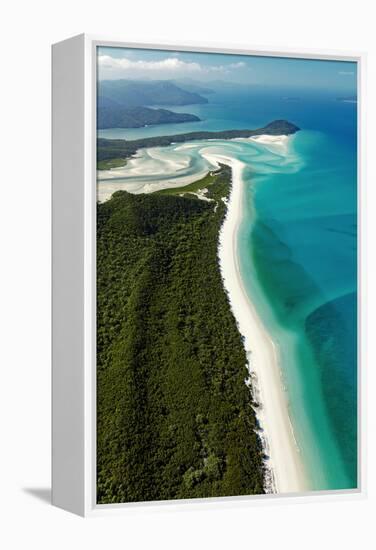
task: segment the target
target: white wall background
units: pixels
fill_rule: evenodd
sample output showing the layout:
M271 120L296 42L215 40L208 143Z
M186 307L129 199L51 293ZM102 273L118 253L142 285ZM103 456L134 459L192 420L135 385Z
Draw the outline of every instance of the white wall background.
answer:
M1 512L0 545L4 548L72 549L79 548L199 548L282 548L311 550L335 548L368 550L375 547L376 488L375 403L375 355L369 346L365 359L368 365L369 497L362 501L354 501L233 507L213 511L145 512L86 521L52 507L45 501L50 479L50 115L50 44L81 32L96 34L109 38L149 42L221 42L239 45L348 50L368 52L367 118L368 180L368 242L375 231L375 168L372 162L375 156L376 47L375 22L371 1L317 0L310 2L299 0L230 0L190 0L124 1L110 0L14 1L3 4L1 20L0 94L1 183L0 230L1 245L0 290L1 294L0 473L0 502ZM367 264L369 285L365 296L369 312L374 303L375 256L370 249ZM374 337L370 320L369 341Z

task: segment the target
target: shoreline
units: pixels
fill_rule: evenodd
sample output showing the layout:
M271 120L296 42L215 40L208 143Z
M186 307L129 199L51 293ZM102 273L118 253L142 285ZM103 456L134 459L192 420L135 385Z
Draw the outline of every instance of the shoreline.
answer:
M244 163L232 157L211 152L204 146L204 151L200 151L201 156L213 167L218 167L222 163L230 166L232 171L232 182L230 195L227 205L227 213L219 234L218 256L224 287L228 294L231 308L244 342L247 358L249 378L245 381L259 406L254 408L260 428L258 432L266 458L264 463L266 470L264 490L268 493L295 493L309 490L309 485L300 454L294 435L288 409L288 401L278 360L278 350L264 326L244 286L241 276L237 251L237 241L238 231L242 218L244 184L242 178ZM198 173L178 178L171 176L157 183L129 184L111 179L105 183L111 183L112 190L108 189L104 200L108 200L115 191L122 188L131 193L151 193L160 189L177 187L199 179ZM248 141L261 144L275 152L286 153L288 140L288 136L277 136L261 135L256 137L238 138L234 141ZM134 158L137 164L145 156L150 154L147 148L144 153ZM179 166L174 167L174 161L170 160L168 174L172 174ZM179 149L191 148L193 144L179 144ZM123 170L114 168L112 174ZM141 168L137 166L136 173Z
M235 138L234 141L243 142L252 142L256 144L260 144L264 146L274 153L286 155L288 149L288 145L290 136L286 135L275 135L275 136L264 134L257 136L252 136L248 138Z
M121 166L97 171L97 200L102 203L110 199L113 193L119 190L124 190L134 194L145 193L151 193L170 188L188 185L204 177L210 170L210 166L203 168L199 172L182 174L185 169L189 169L189 158L178 161L165 158L163 154L164 147L156 146L138 150L127 160L126 164ZM243 138L229 138L228 142L248 142L262 145L274 153L285 155L287 151L289 135L276 135L260 134L260 135ZM185 142L176 144L176 151L188 150L197 146L196 142ZM210 156L201 152L201 156L211 163ZM217 140L206 139L203 143ZM167 179L163 179L166 175L170 175Z
M286 393L283 386L282 375L278 361L278 350L262 323L245 289L240 273L237 251L237 236L242 217L243 182L242 175L244 164L240 161L226 156L204 153L211 162L229 164L232 170L232 184L226 217L222 226L219 237L218 258L225 288L228 293L231 307L243 339L248 361L249 379L247 383L260 404L255 410L260 427L259 435L262 441L265 453L268 457L265 462L267 474L265 492L270 493L295 493L309 490L309 485L300 454L294 435L289 413Z

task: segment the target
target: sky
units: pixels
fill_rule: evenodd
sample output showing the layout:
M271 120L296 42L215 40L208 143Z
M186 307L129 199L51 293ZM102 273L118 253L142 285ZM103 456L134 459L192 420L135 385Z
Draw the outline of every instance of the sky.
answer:
M203 53L107 47L98 47L98 79L136 79L140 80L149 79L155 80L188 78L207 83L214 80L224 80L232 83L236 82L253 85L275 86L286 88L330 89L344 93L356 93L357 68L355 62L299 59L257 56Z

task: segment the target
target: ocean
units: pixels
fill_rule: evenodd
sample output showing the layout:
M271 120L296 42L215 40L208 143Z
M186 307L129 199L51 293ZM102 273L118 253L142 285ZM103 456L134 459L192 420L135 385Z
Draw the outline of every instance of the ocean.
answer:
M243 282L262 320L279 350L282 375L287 394L293 428L313 490L356 489L358 475L357 452L357 103L334 92L290 89L279 91L257 87L253 91L235 86L208 96L209 104L169 108L174 111L194 113L201 118L200 122L154 126L137 129L112 129L98 131L100 137L129 139L202 130L218 130L261 127L275 119L286 119L302 129L289 139L287 155L273 147L242 141L205 143L218 153L231 154L248 165L244 172L245 200L243 217L238 236L238 255ZM202 166L197 147L183 150L191 159L188 171Z

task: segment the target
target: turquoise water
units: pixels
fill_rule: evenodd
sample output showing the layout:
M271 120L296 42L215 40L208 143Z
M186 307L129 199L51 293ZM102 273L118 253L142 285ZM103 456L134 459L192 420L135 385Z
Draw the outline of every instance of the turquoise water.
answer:
M255 175L250 169L246 175L246 198L245 213L239 236L239 245L242 275L264 321L275 342L279 345L283 374L288 391L290 411L296 437L314 489L343 489L357 487L357 412L356 325L356 225L356 172L355 151L351 154L348 146L327 135L314 131L303 131L294 136L292 146L303 164L296 173L275 172L270 175Z
M247 164L244 172L245 200L243 218L238 237L238 246L241 274L246 288L270 334L279 347L282 373L286 387L294 431L313 490L356 488L357 484L357 225L356 104L339 101L336 93L285 90L283 96L271 90L244 91L244 90L212 93L209 104L170 109L198 114L202 122L160 126L131 130L107 130L99 132L101 136L133 138L200 130L216 130L262 126L274 119L284 118L300 126L302 130L292 137L288 155L255 143L237 142L202 142L183 152L190 157L189 166L180 170L181 176L194 172L203 163L198 151L207 146L214 152L232 155ZM164 149L179 155L174 146ZM286 101L285 96L294 97L294 101ZM172 176L167 173L158 180Z

